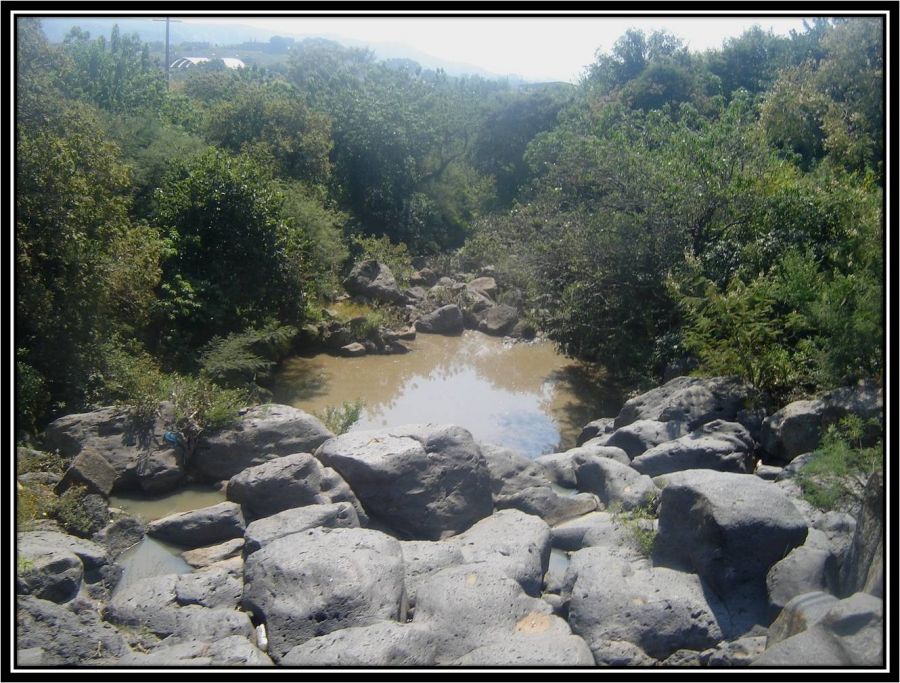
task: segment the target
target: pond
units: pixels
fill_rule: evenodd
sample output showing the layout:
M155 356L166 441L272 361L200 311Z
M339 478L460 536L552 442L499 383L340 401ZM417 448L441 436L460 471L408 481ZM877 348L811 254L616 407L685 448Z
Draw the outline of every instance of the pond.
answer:
M621 392L615 390L597 367L564 358L549 341L514 342L468 330L459 336L421 335L409 343L410 353L402 355L373 355L356 358L338 357L322 353L308 357L295 357L283 362L273 384L274 402L289 404L311 413L321 413L328 407L360 399L364 402L363 414L350 430L362 430L425 422L457 424L471 431L476 440L506 446L531 457L573 447L583 424L600 416L613 414L622 403Z

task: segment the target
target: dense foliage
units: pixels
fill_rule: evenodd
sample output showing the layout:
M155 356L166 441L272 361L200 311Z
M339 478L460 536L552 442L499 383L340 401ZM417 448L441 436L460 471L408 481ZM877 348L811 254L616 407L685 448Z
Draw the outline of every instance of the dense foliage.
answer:
M22 18L16 22L16 413L21 429L36 430L54 415L109 401L128 402L151 414L159 400L177 398L185 415L218 425L252 392L275 358L265 344L289 345L286 333L314 320L357 258L375 257L391 264L402 285L421 256L474 269L491 264L507 290L519 289L534 320L569 354L601 361L613 372L631 378L657 378L669 364L693 357L706 372L735 373L781 398L883 373L884 43L879 19L817 20L804 31L780 38L756 28L704 54L691 53L675 36L631 30L587 67L579 85L511 83L421 69L409 61L378 62L370 52L312 39L284 46L274 67L231 70L210 63L176 75L168 89L163 68L136 36L92 37L75 28L62 44L48 45L37 20ZM370 323L391 313L374 311Z

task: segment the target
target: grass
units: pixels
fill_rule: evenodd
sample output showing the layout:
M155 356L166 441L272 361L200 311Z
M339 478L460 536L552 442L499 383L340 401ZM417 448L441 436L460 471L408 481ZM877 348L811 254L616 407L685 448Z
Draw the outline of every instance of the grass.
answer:
M361 398L354 401L345 401L339 406L329 406L323 411L316 415L330 431L337 435L346 433L354 423L358 421L364 407L364 402Z
M654 499L643 505L626 511L622 509L620 505L611 506L609 510L615 523L622 525L631 535L639 551L646 557L651 557L657 534L656 528L651 527L646 522L655 519L657 514L658 500Z

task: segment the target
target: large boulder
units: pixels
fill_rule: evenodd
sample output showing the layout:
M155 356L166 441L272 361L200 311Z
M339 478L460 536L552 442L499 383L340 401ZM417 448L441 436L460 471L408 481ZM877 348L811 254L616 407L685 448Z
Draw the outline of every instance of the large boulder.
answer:
M466 563L486 563L494 566L521 585L526 593L536 596L540 594L544 575L548 568L550 553L550 530L548 525L538 517L515 510L502 510L482 520L449 541L458 546Z
M835 582L834 577L836 573L836 558L831 552L819 548L811 547L808 543L794 549L783 559L775 563L768 572L766 581L770 610L770 616L774 619L791 599L799 595L819 591L832 591ZM811 529L810 534L815 530Z
M569 608L569 622L574 632L585 638L597 658L609 642L626 642L636 646L651 657L662 660L679 649L702 649L716 645L730 628L728 613L717 599L709 593L695 574L650 565L648 561L632 561L612 556L603 548L587 548L573 554L569 572L578 577L574 580Z
M124 637L114 627L100 620L96 611L87 609L73 611L55 603L32 596L17 596L16 601L16 647L19 651L38 648L42 650L41 656L35 664L73 666L90 665L96 660L106 657L121 657L129 651Z
M491 299L494 299L498 291L498 287L495 279L490 276L485 276L483 277L475 278L466 284L466 288L471 292L475 292L482 294Z
M551 547L566 551L576 551L586 547L600 546L617 555L638 559L642 556L635 540L634 534L611 513L604 511L597 511L557 525L551 528Z
M248 467L258 465L278 457L301 452L311 453L320 445L334 436L317 418L290 406L275 404L265 404L247 410L242 416L239 425L202 438L193 456L192 464L201 475L212 481L220 481L229 479Z
M692 430L705 423L716 419L733 420L746 403L751 389L737 378L727 377L700 378L682 376L671 380L662 386L633 398L626 402L615 420L615 429L620 428L641 419L648 419L664 422L673 421L687 423L687 427Z
M454 335L463 333L464 327L464 321L462 312L456 304L448 304L437 309L421 317L415 321L415 328L417 332L425 333Z
M614 460L593 455L579 455L574 459L577 485L579 490L596 494L606 507L619 506L625 510L648 506L654 502L660 491L649 477L640 473L630 466L619 463Z
M833 606L838 602L838 598L828 593L818 591L797 595L787 602L777 617L769 627L768 631L767 646L770 648L779 642L806 630L826 616Z
M351 294L362 296L371 299L388 303L405 303L405 298L398 286L395 277L388 266L373 259L366 259L355 264L350 273L343 283L346 290Z
M92 541L55 531L30 531L17 533L17 546L21 552L26 551L31 554L52 553L63 551L71 552L79 558L84 566L85 570L98 570L111 562L108 548Z
M233 635L217 640L204 638L172 643L164 641L147 653L133 652L117 660L102 663L115 666L140 667L148 668L157 667L229 667L233 666L250 667L268 667L273 666L272 660L248 638L241 635Z
M458 545L450 542L442 541L400 541L403 555L405 577L404 581L406 590L409 610L414 611L418 586L429 576L445 568L466 563L463 553Z
M182 483L185 477L183 465L183 456L181 447L158 449L145 453L139 460L136 471L141 489L145 492L151 494L161 494L172 490Z
M202 547L191 550L185 551L181 554L182 558L191 566L195 568L202 568L228 560L240 556L244 547L244 539L240 538L234 538L215 545Z
M477 322L477 329L486 334L494 336L503 336L510 332L518 320L518 310L514 307L503 304L498 304L487 308L475 314Z
M209 545L243 536L245 525L240 506L232 502L225 502L198 509L170 515L149 523L147 534L166 542L190 549Z
M843 597L859 591L870 593L878 597L884 597L884 476L882 471L871 474L864 491L862 504L858 517L852 543L841 566L840 575L839 595Z
M347 528L316 528L276 539L248 557L244 569L243 606L266 624L270 654L277 662L293 647L313 638L346 628L369 625L377 622L402 620L405 614L403 561L399 541L374 530Z
M31 544L26 541L17 547L16 568L16 594L33 595L38 598L58 603L66 602L76 597L81 587L84 569L81 559L68 549L55 549L40 545Z
M692 469L707 469L727 472L752 473L754 463L752 454L753 442L747 430L738 423L715 420L701 426L687 435L651 448L632 460L632 466L638 471L653 477L663 474Z
M583 427L576 441L576 445L579 446L592 439L610 434L614 429L614 423L615 419L611 417L599 418L588 423Z
M666 482L660 495L658 532L653 556L662 562L694 570L723 598L747 586L764 591L765 578L772 565L806 540L807 525L794 505L776 486L753 476L704 470L690 470L665 477Z
M152 633L159 637L164 637L172 634L177 630L179 618L175 589L178 579L178 574L164 574L143 578L120 587L114 594L104 610L104 619L114 624Z
M833 604L826 615L807 629L797 634L775 643L753 662L752 666L779 667L793 666L808 667L879 667L884 665L884 628L883 601L867 593L857 593Z
M118 475L115 469L101 454L92 449L88 448L81 450L71 463L56 488L57 493L61 493L74 485L81 485L89 492L108 497L114 488Z
M545 601L525 595L520 585L489 564L479 563L450 567L432 574L419 586L416 612L412 625L429 629L435 638L435 662L440 665L449 664L489 665L499 663L497 657L520 656L519 663L565 666L583 666L592 664L588 651L563 620L551 614L551 608ZM533 654L527 655L530 646ZM500 653L505 647L507 654Z
M436 637L429 628L413 624L402 624L390 621L382 621L367 626L353 627L339 630L309 640L292 648L280 661L283 666L321 667L344 666L378 667L401 666L430 666L435 663Z
M339 473L355 492L367 513L402 534L415 539L436 540L459 532L492 513L491 480L482 453L469 432L459 427L427 424L404 426L388 430L348 432L325 443L315 453L319 460Z
M311 505L291 509L251 522L247 527L244 534L244 555L249 555L274 540L292 534L319 527L338 528L357 528L361 525L355 508L347 502Z
M250 520L269 516L285 510L310 505L320 505L346 501L354 506L361 517L365 519L364 512L354 493L343 479L333 469L325 467L314 457L308 453L297 453L277 458L268 462L248 468L231 478L225 491L228 499L241 505Z
M837 389L818 398L792 402L763 421L760 438L762 447L771 457L783 461L792 461L796 456L816 450L826 427L837 422L848 414L855 414L864 419L879 418L883 415L883 390L874 382L860 382L857 386Z
M179 575L175 585L175 600L181 606L194 605L210 608L223 608L236 609L240 603L243 587L241 576L230 570L227 562L219 565L210 566L185 574Z
M676 421L661 422L657 420L642 419L617 429L594 443L621 448L632 459L657 445L668 442L683 436L688 432L684 422Z
M523 489L495 501L495 506L498 510L503 509L515 509L531 515L538 516L550 525L557 524L580 516L597 509L599 502L597 496L590 493L577 493L573 495L562 495L550 486L536 486Z
M578 486L575 472L576 458L582 456L586 457L591 456L611 459L624 465L629 465L631 461L627 454L621 448L602 445L603 439L597 438L588 441L581 446L559 453L546 454L535 458L534 462L542 467L554 484L567 489L574 489Z

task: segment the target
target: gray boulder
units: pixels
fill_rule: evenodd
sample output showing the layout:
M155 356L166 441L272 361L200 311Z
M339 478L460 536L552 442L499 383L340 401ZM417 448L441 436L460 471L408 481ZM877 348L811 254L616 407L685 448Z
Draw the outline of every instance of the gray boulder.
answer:
M861 591L880 597L884 597L884 474L880 471L872 474L866 485L853 539L841 566L840 575L839 596L845 596Z
M544 467L536 461L508 448L491 444L480 444L480 448L490 475L492 493L496 501L526 488L538 486L547 486L551 481Z
M226 489L226 495L229 500L240 504L249 519L257 519L290 509L310 505L319 505L346 502L354 506L361 517L365 520L365 514L358 500L346 482L332 469L325 467L314 457L308 453L297 453L280 457L265 463L248 468L230 479Z
M227 480L245 469L282 456L302 452L312 452L333 435L317 418L290 406L275 404L265 404L249 409L242 415L240 423L236 428L225 430L203 437L193 456L192 465L202 476L212 481Z
M633 468L610 459L589 455L579 455L574 459L577 486L579 490L596 494L605 506L620 506L625 510L647 506L653 503L660 492L650 478L638 472Z
M152 537L189 549L213 544L243 536L245 525L240 506L232 502L224 502L211 506L175 514L150 522L147 532Z
M779 642L804 631L825 617L838 600L834 595L819 591L797 595L787 602L777 617L769 627L768 632L767 647L770 648Z
M195 568L203 568L230 559L240 556L244 547L244 539L240 538L234 538L215 545L198 548L183 552L182 557L188 564Z
M726 667L730 668L748 666L764 652L766 645L766 636L746 636L733 641L725 641L708 653L707 667Z
M551 547L567 551L576 551L586 547L603 547L612 553L633 559L640 559L642 555L632 532L613 515L605 511L596 511L555 526L551 528Z
M546 639L519 632L502 642L494 642L477 648L448 664L451 666L486 667L595 667L595 661L590 649L583 639L574 635L559 635ZM545 618L533 617L527 624L532 623L538 628L544 627Z
M378 262L372 259L368 259L356 263L348 276L343 283L346 290L351 294L362 296L378 301L389 303L403 303L405 299L397 284L395 277L387 265Z
M494 336L503 336L512 330L518 320L518 310L514 307L503 304L499 304L490 307L476 314L476 318L478 322L477 329L486 334Z
M416 611L412 625L430 629L436 640L435 662L439 665L452 663L480 648L496 644L501 645L522 639L544 652L554 647L571 654L574 661L577 653L571 645L571 631L565 621L551 614L552 608L542 600L527 596L519 585L490 564L479 563L449 567L433 574L423 581L418 590ZM476 658L483 663L486 657L483 653ZM517 644L515 650L520 651L521 646Z
M337 471L355 492L368 514L411 539L435 540L458 533L492 512L491 482L490 476L480 449L467 430L450 425L408 425L388 430L348 432L323 444L315 454L321 462Z
M596 442L603 445L621 448L632 459L640 455L653 447L679 438L685 435L688 431L684 422L674 421L662 422L655 420L641 419L615 430Z
M366 626L346 628L314 638L292 648L280 661L283 666L325 667L340 666L384 667L393 666L432 666L435 662L436 638L429 628L413 624L404 624L388 621L383 621Z
M816 449L827 426L836 422L851 413L866 419L879 418L883 415L883 391L875 382L860 382L856 387L847 387L835 390L815 399L798 401L789 404L763 421L760 438L762 448L774 458L789 461L799 455Z
M457 305L453 304L448 304L437 309L421 317L415 321L415 327L417 332L424 333L453 335L462 333L464 326L463 314Z
M835 583L836 559L832 553L826 550L810 547L806 544L792 550L785 558L775 563L768 572L766 579L771 618L775 618L789 601L798 595L819 591L832 591Z
M753 441L746 429L741 424L716 420L703 425L689 434L651 448L632 460L632 466L637 470L652 477L673 472L692 469L704 469L728 472L751 473L754 465L752 454Z
M662 386L633 398L625 403L614 423L617 430L642 418L664 422L673 421L687 423L687 427L692 430L705 423L716 419L733 420L738 412L745 406L750 392L749 387L736 378L726 377L698 378L681 376L673 379Z
M144 492L152 494L160 494L173 490L181 484L185 477L183 462L182 449L176 448L160 449L148 452L139 459L136 470L140 487Z
M16 594L33 595L38 598L58 603L68 602L77 595L81 586L84 570L81 560L73 552L63 549L54 550L45 546L30 544L26 542L17 548L16 567Z
M73 611L55 603L32 596L17 596L16 601L16 649L20 651L40 648L42 652L37 663L42 665L51 664L70 666L88 665L104 657L120 657L128 653L128 647L122 635L112 626L103 622L95 611L86 609Z
M667 483L662 490L659 507L659 524L653 556L662 563L693 569L723 598L747 584L764 591L765 577L772 565L806 540L807 525L793 504L776 487L753 476L702 470L690 470L665 477Z
M197 641L215 642L221 639L236 636L240 636L255 642L256 632L248 614L244 612L229 608L208 608L193 603L173 610L176 618L174 631L164 639L163 643L175 643Z
M264 667L273 666L271 659L247 638L240 635L233 635L211 642L204 639L190 640L182 642L162 644L147 653L133 652L118 660L109 662L110 665L144 667L224 667L237 666Z
M466 284L466 288L470 291L477 292L486 296L491 299L495 297L498 291L498 287L495 278L488 276L475 278Z
M166 574L144 578L121 587L114 594L104 610L104 619L113 624L139 630L145 630L160 637L165 637L175 632L178 626L178 607L175 590L178 579L178 574Z
M414 611L418 586L429 576L445 568L466 563L464 556L458 545L444 541L401 541L401 546L404 563L404 579L409 609Z
M403 561L399 541L374 530L342 528L336 529L317 528L275 539L248 557L244 569L243 607L267 625L269 653L277 662L292 648L308 640L345 628L368 625L380 621L402 620L405 614Z
M346 502L310 505L291 509L251 522L247 527L244 534L244 555L250 555L274 540L292 534L319 527L336 528L358 528L360 524L357 513L353 506Z
M552 525L581 516L598 508L598 500L595 495L588 493L578 493L574 495L561 495L550 486L536 486L523 489L513 494L501 498L495 501L495 508L500 509L515 509L530 515L538 516L548 524Z
M857 593L835 603L824 617L804 631L780 641L768 648L751 666L780 667L788 666L841 667L856 666L875 667L884 666L884 636L883 601L867 593Z
M703 649L719 642L730 627L728 614L722 605L709 592L695 574L679 572L662 567L652 567L647 561L630 561L612 556L602 548L587 548L573 554L569 572L575 576L569 607L569 622L573 631L585 639L593 651L602 651L607 641L623 641L634 645L653 658L662 659L681 649Z
M597 437L604 436L614 431L614 423L615 419L610 417L599 418L588 423L583 427L576 440L576 444L580 446L586 442Z
M70 464L56 488L57 493L61 493L74 485L84 486L88 492L96 493L108 498L114 487L118 476L116 471L103 455L90 448L81 450Z
M577 488L577 480L575 472L575 458L579 456L594 456L602 458L608 458L625 465L630 465L630 459L622 449L615 447L609 447L602 445L602 438L589 440L581 446L563 452L540 456L534 461L541 466L554 483L561 487L573 489Z
M100 544L81 538L55 531L30 531L18 533L16 542L20 552L24 551L33 555L44 553L54 553L68 550L80 559L86 570L100 569L111 562L108 549Z
M518 582L526 593L536 596L540 595L544 575L548 568L550 552L550 530L548 525L538 517L515 510L502 510L484 519L449 541L458 547L466 563L487 563L497 568L507 576Z
M366 347L362 344L358 342L354 342L341 347L340 350L341 355L347 357L358 357L365 356L367 352Z
M241 577L236 576L225 567L221 566L211 566L190 573L179 575L175 585L175 599L180 606L197 605L209 608L225 608L234 609L240 604L243 586Z

